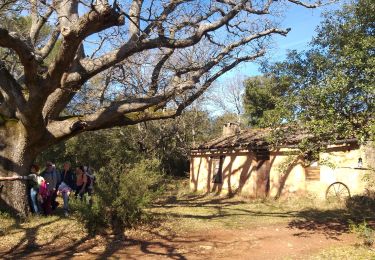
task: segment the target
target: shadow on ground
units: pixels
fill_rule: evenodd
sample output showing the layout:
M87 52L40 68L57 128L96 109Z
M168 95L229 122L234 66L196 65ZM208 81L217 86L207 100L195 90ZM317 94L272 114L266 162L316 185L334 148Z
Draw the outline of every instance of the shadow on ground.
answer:
M187 218L207 220L223 219L227 217L243 216L254 217L264 217L287 218L291 219L288 223L288 227L292 229L297 229L301 231L295 236L306 236L307 233L316 232L323 233L327 238L336 239L343 233L349 233L349 223L359 224L365 220L375 229L375 199L362 196L354 196L339 207L336 204L332 205L332 209L323 209L312 207L301 210L287 210L283 209L266 211L264 210L252 210L240 208L229 208L233 206L250 203L252 203L247 201L233 201L228 198L224 197L213 198L209 200L202 200L205 195L196 195L182 199L172 196L163 203L159 203L156 207L167 208L171 208L183 206L194 208L204 207L213 209L215 213L209 215L170 213L159 213L162 218L168 215L177 218ZM254 203L261 203L274 209L273 201L265 200L261 202L257 201Z
M37 242L37 235L43 225L39 225L31 228L26 228L17 221L13 228L24 230L24 235L19 239L18 243L5 251L0 251L0 258L6 259L15 258L28 258L32 257L43 258L47 257L70 258L75 257L108 258L121 252L121 257L128 259L139 259L145 256L174 259L187 259L185 254L181 249L181 245L198 244L208 242L207 238L196 236L186 236L177 233L173 230L162 229L156 224L143 230L145 237L120 237L113 236L95 237L87 236L64 245L57 241L58 237L65 236L64 232L57 234L48 243L42 244ZM230 217L241 217L245 216L251 218L271 217L285 219L288 227L297 231L294 236L305 237L317 232L324 234L327 238L336 239L341 235L349 232L349 220L360 222L364 219L354 214L348 209L334 209L322 210L311 208L299 211L291 210L285 210L273 207L271 202L263 201L264 206L270 203L269 208L273 210L252 210L236 206L252 202L235 200L220 197L208 198L200 196L186 196L181 199L173 196L155 205L155 209L162 208L167 212L156 212L156 223L161 223L167 219L196 219L208 221L213 220L220 220ZM174 213L167 210L175 207L188 207L187 212L192 212L199 207L206 207L212 210L212 214ZM369 223L375 227L375 215L368 219ZM62 216L52 221L42 224L48 225L60 220ZM3 235L0 233L0 240Z
M105 259L110 257L121 251L121 257L128 259L138 259L142 256L147 255L151 257L165 257L171 259L187 259L173 244L175 243L184 244L195 243L201 240L193 238L184 239L171 232L166 233L162 232L154 231L152 227L142 230L147 234L147 238L143 239L138 239L109 235L92 237L94 236L87 235L77 240L72 240L66 244L60 242L59 238L69 235L64 232L56 233L48 242L42 243L38 241L38 234L43 227L56 224L64 218L62 212L57 212L57 216L52 221L47 220L42 223L32 227L26 227L18 220L7 230L14 230L9 233L23 233L24 235L18 239L18 242L10 248L5 250L0 248L0 259L48 258L69 259L75 257L84 257L100 259ZM136 248L141 250L130 250L127 256L127 249ZM6 234L0 234L0 240L7 235ZM139 251L139 256L132 253Z

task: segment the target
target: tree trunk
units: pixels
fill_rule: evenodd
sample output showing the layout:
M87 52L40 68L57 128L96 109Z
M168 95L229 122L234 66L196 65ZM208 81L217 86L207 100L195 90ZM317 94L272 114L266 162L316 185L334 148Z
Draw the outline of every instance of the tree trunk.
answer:
M0 126L0 176L23 176L28 174L31 166L37 155L37 152L31 148L31 141L28 137L26 130L21 123L17 121L9 120ZM23 180L17 180L13 181L0 181L0 208L16 214L20 217L26 217L30 211L30 207L28 201L27 186L27 182Z

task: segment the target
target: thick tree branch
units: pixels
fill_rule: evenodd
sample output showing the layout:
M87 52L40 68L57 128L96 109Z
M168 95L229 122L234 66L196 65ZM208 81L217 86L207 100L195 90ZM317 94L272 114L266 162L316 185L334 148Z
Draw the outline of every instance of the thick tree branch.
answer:
M61 23L61 30L63 38L62 45L55 61L49 68L44 86L46 91L46 97L53 92L48 98L43 110L45 118L56 118L74 95L75 91L91 77L120 62L134 54L145 50L163 47L173 49L193 46L209 33L227 25L236 15L243 11L254 14L266 14L272 1L267 1L263 8L259 10L253 8L249 2L244 0L236 3L223 0L218 2L232 6L228 12L220 11L221 17L214 21L197 24L193 33L184 39L167 38L163 33L164 29L160 27L168 17L183 0L170 2L157 19L153 22L141 33L140 28L140 14L143 0L133 0L128 16L132 19L129 29L133 35L138 34L138 41L130 40L120 48L95 59L84 59L75 65L73 71L67 73L72 67L78 49L83 39L92 34L113 26L123 24L123 16L105 1L97 1L89 12L80 18ZM185 73L196 72L189 76L191 80L184 80L177 89L179 93L191 88L198 82L200 77L218 64L233 50L238 47L246 44L253 40L275 33L286 35L286 31L271 29L243 38L239 41L229 45L217 56L202 67L192 68L179 73ZM155 67L151 79L150 92L157 94L157 86L159 75L164 64L171 54L166 54ZM51 38L51 44L47 44L39 53L45 56L56 41L58 34ZM159 37L146 39L144 34L158 26ZM210 15L221 10L214 8L206 15ZM173 86L177 82L181 83L179 77L176 77ZM58 8L57 11L60 15L65 13ZM67 1L59 1L63 4Z
M0 125L2 122L3 117L10 118L15 118L16 116L16 112L15 107L8 104L2 94L4 92L0 90Z
M60 88L56 88L54 92L49 95L44 105L42 112L43 118L47 119L51 119L56 118L58 117L61 111L63 111L68 104L74 96L77 93L72 89ZM77 89L80 87L76 87Z
M0 47L2 47L14 50L17 54L24 68L25 81L29 87L35 86L39 80L38 71L39 66L32 48L18 34L14 33L0 27Z
M242 62L253 60L263 55L265 51L261 51L253 55L246 56L239 58L223 68L207 79L203 85L193 94L186 99L174 110L159 111L159 109L169 101L177 94L181 94L185 91L194 88L197 81L191 80L184 85L179 87L179 92L173 87L163 95L145 98L139 98L113 103L109 106L89 115L75 116L71 118L60 121L52 121L48 127L53 136L58 139L77 134L76 132L90 131L107 128L114 126L119 126L130 125L151 120L164 119L174 117L181 114L184 109L203 94L216 79ZM204 69L208 71L209 67Z
M129 17L130 21L129 26L129 36L131 39L135 39L135 37L139 36L140 32L140 13L142 8L143 0L133 0L129 10Z
M155 97L130 99L125 101L112 103L111 105L96 112L88 115L78 116L60 121L51 121L48 126L48 127L55 138L64 138L64 136L72 134L74 131L81 131L83 130L88 131L108 128L114 125L121 124L127 121L130 125L133 120L137 120L143 111L162 102L169 97L161 95ZM77 130L77 122L81 122L81 127Z
M162 69L165 63L170 57L173 53L174 51L173 49L169 49L166 54L162 56L162 57L156 65L152 73L151 80L151 84L149 90L149 94L151 95L155 95L157 92L158 88L159 76Z
M104 68L112 66L112 62L116 63L122 59L119 53L128 51L129 56L134 53L142 51L143 49L154 48L160 45L160 43L165 43L164 39L157 38L157 41L153 40L147 41L143 43L134 44L133 42L129 42L118 50L94 60L88 59L82 60L80 64L83 73L76 72L72 73L67 77L65 87L61 89L56 89L52 95L48 99L43 111L44 116L50 118L56 118L65 107L74 95L77 86L81 85L89 78ZM185 69L185 71L179 74L193 71L194 70L201 70L194 76L194 80L183 82L180 86L179 91L187 86L191 86L191 82L196 83L201 75L205 73L214 66L219 63L221 59L237 47L248 43L256 39L275 33L286 35L288 31L272 28L244 38L237 42L233 43L226 48L214 59L206 64L205 68L200 67ZM156 94L159 74L164 64L171 54L166 54L155 67L152 76L149 90L152 95ZM203 27L208 31L218 26L218 24L215 24ZM174 48L179 44L179 40L169 45ZM220 20L224 23L229 18L224 18ZM194 45L194 42L189 42L186 46ZM91 70L92 75L89 74L89 67ZM99 71L94 71L96 66ZM177 77L175 82L180 82ZM183 44L178 47L185 47ZM169 41L173 41L170 37ZM106 60L107 59L107 64L105 67Z
M3 101L1 105L6 104L7 108L3 110L5 113L6 109L13 117L15 112L19 118L25 122L28 121L24 118L24 114L26 105L26 101L22 92L21 86L19 85L6 68L4 64L0 60L0 90Z
M135 53L150 49L163 47L172 49L175 48L185 48L197 44L202 38L206 34L223 26L240 12L246 1L242 0L240 4L237 5L226 14L215 22L205 24L201 24L194 34L187 38L178 40L178 39L164 37L159 37L152 39L147 39L137 42L129 41L118 49L110 52L94 60L88 59L81 60L81 71L73 71L67 78L67 83L75 85L81 84L97 74L122 61Z
M51 93L61 82L62 75L69 70L79 47L82 41L91 34L96 33L111 27L114 26L122 25L124 22L123 16L116 11L115 9L108 5L104 7L100 6L97 10L95 6L90 11L68 27L62 26L61 31L63 38L60 50L53 64L49 67L46 79L46 87Z
M30 30L29 35L32 45L36 45L37 40L39 36L40 31L44 25L45 25L48 20L48 18L52 15L53 11L53 10L52 6L48 6L46 11L44 15L39 15L38 10L38 0L32 0L30 1L31 7L30 13L32 22Z
M181 69L184 72L178 71L175 78L172 82L169 92L175 91L182 92L189 88L193 88L196 83L198 82L200 77L205 73L221 62L221 60L237 47L247 43L253 40L275 33L286 35L288 31L281 30L273 28L256 34L252 35L230 45L225 48L214 58L203 66L194 67L187 69ZM56 118L69 101L74 95L74 91L67 89L58 89L49 99L51 106L52 110L47 109L44 111L55 111L52 113L45 112L44 115L50 118ZM157 91L158 77L163 65L173 52L171 49L157 64L154 69L151 79L151 84L149 90L151 95L155 95ZM185 80L181 83L180 77L182 73L186 73L194 71L196 72L190 76L190 80ZM264 51L260 51L257 55L257 57L263 55ZM65 98L61 97L65 94ZM252 55L251 57L248 59L252 59Z
M58 39L60 34L60 30L58 29L57 29L53 31L47 43L40 49L36 51L37 55L40 60L44 60L47 57L54 47Z

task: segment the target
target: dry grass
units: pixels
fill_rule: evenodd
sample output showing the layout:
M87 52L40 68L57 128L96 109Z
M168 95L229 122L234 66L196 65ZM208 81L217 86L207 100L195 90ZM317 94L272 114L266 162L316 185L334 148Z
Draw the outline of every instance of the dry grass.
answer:
M256 200L247 198L207 195L196 193L192 193L187 190L188 185L183 186L181 183L177 193L169 192L167 196L159 201L153 208L148 210L151 214L167 221L163 222L170 227L178 229L182 231L187 230L195 230L217 228L228 228L232 229L252 227L266 224L287 223L293 220L302 220L307 217L314 218L320 221L334 218L345 217L343 205L336 205L328 204L315 198L310 196L286 199L275 200L271 198L262 200Z
M58 245L71 243L81 239L87 235L81 224L77 222L77 220L73 218L65 218L59 215L46 217L33 216L26 220L21 222L4 214L0 215L0 235L1 243L0 247L3 251L7 249L28 248L40 247L45 245L54 244Z
M375 250L360 246L342 246L340 247L335 247L323 250L317 254L309 257L308 259L311 260L335 259L342 260L354 260L352 259L361 260L375 260Z

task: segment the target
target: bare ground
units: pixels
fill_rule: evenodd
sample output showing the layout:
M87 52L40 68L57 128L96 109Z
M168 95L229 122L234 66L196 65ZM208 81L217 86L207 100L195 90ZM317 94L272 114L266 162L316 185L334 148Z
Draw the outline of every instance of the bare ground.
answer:
M119 239L112 236L104 237L88 238L65 245L61 244L53 244L37 247L31 242L19 248L1 248L0 257L5 259L14 258L44 258L48 257L57 258L105 258L109 257L125 259L281 259L285 258L298 259L303 259L307 256L326 248L353 244L357 241L354 235L346 232L344 227L337 223L332 223L328 225L316 226L313 230L303 226L296 226L272 224L250 228L233 229L211 229L187 233L175 234L171 231L149 228L128 233L127 238Z

